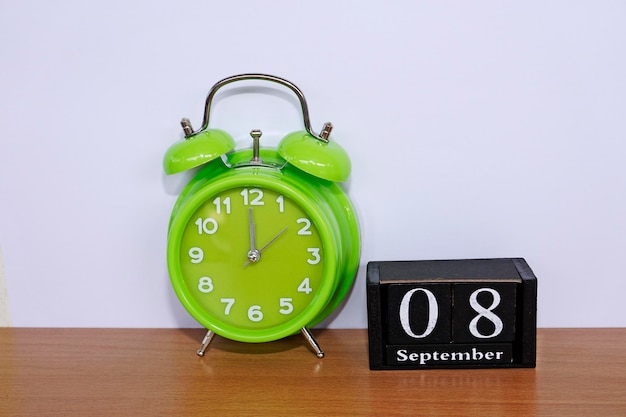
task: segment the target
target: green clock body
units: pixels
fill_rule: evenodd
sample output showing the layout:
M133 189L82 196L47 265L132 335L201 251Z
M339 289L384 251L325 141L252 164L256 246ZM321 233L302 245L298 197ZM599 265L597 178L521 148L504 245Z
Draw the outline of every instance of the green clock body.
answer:
M183 306L200 324L224 337L244 342L265 342L283 338L320 322L336 309L351 288L358 268L360 252L360 239L358 222L354 208L343 189L338 184L311 175L285 162L273 149L260 149L261 164L250 163L253 151L244 150L233 152L210 162L197 172L178 198L170 220L167 254L169 272L173 287ZM257 249L253 257L250 249Z

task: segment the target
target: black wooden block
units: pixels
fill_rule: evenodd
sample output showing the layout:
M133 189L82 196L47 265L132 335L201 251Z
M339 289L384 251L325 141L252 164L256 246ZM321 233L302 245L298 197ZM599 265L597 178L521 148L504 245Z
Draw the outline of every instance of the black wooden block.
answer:
M412 369L502 367L534 367L536 362L536 318L537 280L524 259L518 258L424 261L369 262L367 270L368 325L370 369Z

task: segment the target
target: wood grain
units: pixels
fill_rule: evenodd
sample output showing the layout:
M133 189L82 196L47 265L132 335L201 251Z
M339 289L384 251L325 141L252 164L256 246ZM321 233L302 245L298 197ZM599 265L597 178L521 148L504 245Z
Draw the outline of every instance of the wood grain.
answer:
M420 371L369 371L366 330L318 330L314 332L326 353L325 359L316 359L299 335L276 342L250 345L216 338L204 358L194 355L205 331L199 329L56 329L0 328L0 416L146 416L245 415L300 416L382 415L477 416L501 415L512 416L553 415L626 416L626 329L538 329L537 369L424 370Z

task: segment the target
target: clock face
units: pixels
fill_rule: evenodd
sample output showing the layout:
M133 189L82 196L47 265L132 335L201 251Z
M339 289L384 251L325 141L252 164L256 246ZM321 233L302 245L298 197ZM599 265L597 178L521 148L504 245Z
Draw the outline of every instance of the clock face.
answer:
M327 262L322 238L316 222L299 204L280 191L261 186L242 186L223 190L204 199L182 227L182 234L177 254L180 271L179 285L195 311L200 311L212 327L230 332L252 332L278 328L302 319L318 296L330 293L333 286L324 279Z

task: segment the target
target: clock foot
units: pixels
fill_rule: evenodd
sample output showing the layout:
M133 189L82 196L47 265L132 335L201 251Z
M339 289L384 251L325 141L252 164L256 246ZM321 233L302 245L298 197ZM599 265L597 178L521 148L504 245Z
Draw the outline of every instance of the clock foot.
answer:
M303 335L314 351L315 353L318 358L323 358L325 354L310 331L310 330L305 327L304 326L301 330L302 335Z
M198 356L204 356L205 352L215 335L214 331L208 330L202 341L200 348L196 352Z

